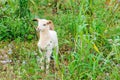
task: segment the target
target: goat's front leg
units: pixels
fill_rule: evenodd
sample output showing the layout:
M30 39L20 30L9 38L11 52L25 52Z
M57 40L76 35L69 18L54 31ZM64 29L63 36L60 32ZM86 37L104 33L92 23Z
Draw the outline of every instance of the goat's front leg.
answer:
M39 62L38 60L39 64L40 62L41 70L44 70L44 53L40 50L42 49L39 49L40 57Z
M49 72L50 59L50 57L52 53L52 49L51 49L47 51L46 54L46 74L50 73Z

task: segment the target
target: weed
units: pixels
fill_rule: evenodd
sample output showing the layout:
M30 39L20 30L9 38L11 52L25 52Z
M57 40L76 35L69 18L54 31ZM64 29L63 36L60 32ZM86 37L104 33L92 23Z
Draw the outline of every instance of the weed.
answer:
M1 42L0 43L0 47L2 48L8 44L10 41L15 46L13 50L13 53L11 57L12 59L12 63L7 65L5 69L3 71L4 66L1 66L0 71L1 71L0 76L1 74L0 79L9 80L7 79L12 80L13 78L17 80L40 80L38 79L53 80L57 79L62 80L90 80L88 79L95 80L119 80L120 76L119 77L120 71L120 58L119 60L120 54L120 19L119 21L120 15L119 11L120 9L120 3L114 0L107 0L107 4L106 4L105 0L65 0L65 2L61 0L57 1L59 2L54 2L58 0L53 1L49 0L41 0L43 1L35 0L21 0L17 1L11 0L5 1L7 0L3 1L0 1L1 6L0 7L0 38ZM39 16L40 18L44 18L52 20L55 26L55 29L57 32L59 40L59 45L60 49L59 53L59 57L55 57L55 61L57 62L57 68L55 69L52 67L53 63L52 61L51 64L50 73L47 75L42 72L37 62L38 51L36 43L37 43L37 38L36 33L33 26L36 25L31 21L35 16ZM23 2L18 2L21 1Z

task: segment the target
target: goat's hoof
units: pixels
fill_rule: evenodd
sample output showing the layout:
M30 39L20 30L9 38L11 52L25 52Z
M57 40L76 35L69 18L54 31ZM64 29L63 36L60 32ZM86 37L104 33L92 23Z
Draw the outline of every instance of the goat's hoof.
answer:
M49 70L46 70L46 74L49 74Z
M44 70L44 68L45 67L41 66L41 70Z

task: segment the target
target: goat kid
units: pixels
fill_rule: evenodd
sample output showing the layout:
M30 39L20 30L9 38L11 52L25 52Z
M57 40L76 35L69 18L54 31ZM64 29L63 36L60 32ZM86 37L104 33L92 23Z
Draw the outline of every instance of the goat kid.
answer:
M38 27L36 29L39 33L40 31L40 38L37 45L38 45L39 51L41 54L42 55L40 59L41 69L44 70L45 68L44 69L45 65L44 60L46 63L46 73L49 73L49 68L50 60L51 54L52 56L53 49L56 49L56 54L58 54L58 40L56 31L54 31L54 27L50 25L53 25L52 21L44 19L40 19L36 18L38 19L34 19L34 21L38 21Z

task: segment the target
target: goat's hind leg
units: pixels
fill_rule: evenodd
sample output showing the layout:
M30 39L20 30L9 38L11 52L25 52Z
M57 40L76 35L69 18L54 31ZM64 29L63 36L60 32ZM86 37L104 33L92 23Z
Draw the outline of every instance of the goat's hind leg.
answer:
M57 45L55 48L54 54L53 52L54 56L54 66L58 65L58 57L59 47Z
M48 50L46 54L46 74L50 73L49 72L50 61L51 53L52 55L52 50Z

